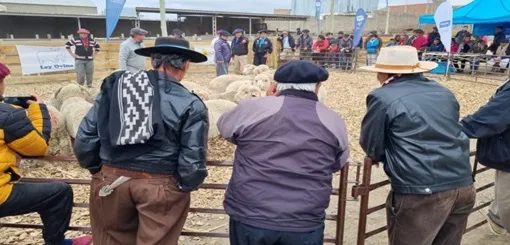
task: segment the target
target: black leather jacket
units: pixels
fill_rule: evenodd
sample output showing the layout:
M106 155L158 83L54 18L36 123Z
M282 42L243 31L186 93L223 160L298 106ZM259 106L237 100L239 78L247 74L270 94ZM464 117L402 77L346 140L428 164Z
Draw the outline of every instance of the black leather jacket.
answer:
M478 111L473 114L468 116L461 121L463 127L463 131L471 138L478 138L476 155L479 162L484 165L501 171L510 172L510 88L510 80L507 80L501 87L497 89L496 94L491 98L487 104L481 107Z
M360 141L361 146L370 158L376 161L384 163L384 169L390 180L393 192L405 194L431 194L473 184L469 159L469 139L461 130L459 122L459 105L453 93L435 81L429 80L421 74L414 75L404 75L384 86L376 89L367 96L367 113L363 120Z
M204 180L207 175L206 162L209 123L207 109L204 103L195 95L190 92L173 78L161 79L161 74L158 81L159 87L161 119L163 127L155 129L158 135L150 139L148 143L144 145L120 146L111 146L108 135L99 135L100 128L107 125L98 125L98 108L102 105L99 103L104 90L96 99L95 103L80 125L75 141L74 152L82 167L87 169L93 174L100 171L102 164L129 170L157 174L175 175L178 180L179 190L188 192L197 188ZM117 72L106 78L103 84L113 81L122 74ZM132 159L117 161L115 155L124 156L128 154L133 155ZM152 140L159 140L156 146L147 151L145 145L150 144Z

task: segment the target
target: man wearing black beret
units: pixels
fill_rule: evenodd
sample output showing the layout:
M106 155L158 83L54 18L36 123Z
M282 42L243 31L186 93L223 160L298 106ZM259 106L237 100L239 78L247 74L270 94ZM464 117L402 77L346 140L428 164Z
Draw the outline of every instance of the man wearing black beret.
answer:
M277 70L274 77L277 82L273 96L255 98L243 101L233 110L221 116L217 124L221 136L237 146L234 162L235 168L225 195L224 207L230 218L230 244L235 245L262 244L298 245L311 244L323 244L325 210L328 206L332 187L331 182L333 173L339 171L347 162L349 152L345 122L338 114L318 101L317 94L322 83L328 79L329 74L325 69L307 61L289 61Z

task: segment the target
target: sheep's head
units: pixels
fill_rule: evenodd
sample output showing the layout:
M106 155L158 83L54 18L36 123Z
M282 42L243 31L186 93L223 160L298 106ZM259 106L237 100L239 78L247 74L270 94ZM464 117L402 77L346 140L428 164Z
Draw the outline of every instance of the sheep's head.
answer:
M242 85L238 90L234 98L234 102L239 103L240 103L240 101L254 97L259 97L263 96L262 90L259 87L251 85Z
M248 64L244 66L243 71L243 75L253 75L253 72L256 67L256 66L249 64Z
M63 102L69 98L78 97L85 99L87 101L92 102L93 100L91 93L84 87L76 84L69 84L65 86L64 86L57 90L55 94L54 95L53 103L56 108L59 109Z
M260 74L255 77L254 80L253 84L259 88L260 90L265 91L269 88L270 85L273 80L271 77L265 74Z

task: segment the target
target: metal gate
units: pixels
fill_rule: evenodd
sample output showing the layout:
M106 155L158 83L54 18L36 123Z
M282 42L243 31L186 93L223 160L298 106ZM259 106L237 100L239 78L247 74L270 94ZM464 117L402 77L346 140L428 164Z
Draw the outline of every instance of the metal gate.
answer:
M359 222L357 240L357 245L364 245L366 239L383 232L387 230L387 226L383 226L367 232L367 225L368 215L385 209L387 203L384 203L371 207L369 205L370 192L390 184L390 180L379 181L381 182L371 183L372 166L377 163L368 158L365 158L363 166L363 171L361 184L352 188L352 196L355 198L361 198L360 203ZM477 160L475 159L473 170L473 178L478 174L490 170L490 169L486 167L479 169ZM467 228L465 234L487 223L487 220L483 220ZM494 186L493 182L482 186L476 189L477 194ZM472 213L476 212L484 208L489 206L492 202L487 202L474 207ZM476 152L471 152L469 156L474 156Z
M361 164L348 164L340 171L340 179L338 188L333 188L331 195L338 196L337 209L337 213L333 215L327 215L325 220L336 221L336 230L335 237L325 237L325 243L329 243L337 245L342 245L344 237L345 213L347 197L347 193L348 183L358 183L359 179L359 173L357 176L355 181L348 181L349 165L355 165L359 171ZM90 185L90 179L66 179L44 178L22 178L20 182L31 183L54 182L58 181L76 185ZM180 235L185 236L219 238L228 238L228 233L184 231ZM64 156L46 156L48 157L28 158L24 158L28 159L52 162L72 162L77 163L76 158ZM42 225L36 224L1 223L0 223L0 228L23 228L42 229ZM225 214L224 209L202 208L190 208L189 212L194 213L217 214ZM228 186L225 184L219 184L205 183L200 186L200 188L205 189L224 190ZM208 161L207 166L229 167L233 166L231 161ZM87 232L91 231L91 227L79 226L71 226L68 230ZM74 208L88 208L90 204L86 203L74 203Z

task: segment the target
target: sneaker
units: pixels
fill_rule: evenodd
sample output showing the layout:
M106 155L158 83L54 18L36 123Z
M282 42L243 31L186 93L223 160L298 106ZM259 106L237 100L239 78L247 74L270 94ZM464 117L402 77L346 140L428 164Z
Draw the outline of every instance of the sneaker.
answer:
M92 244L93 239L91 235L86 235L72 239L72 245L88 245Z
M505 234L506 232L505 228L496 222L497 218L498 219L496 215L491 212L490 211L487 215L487 219L489 226L490 229L494 234L499 235Z

